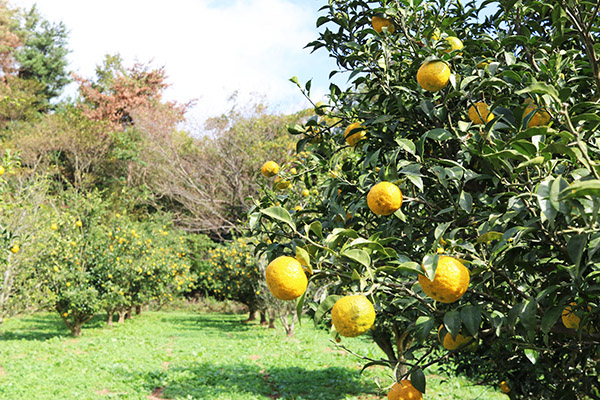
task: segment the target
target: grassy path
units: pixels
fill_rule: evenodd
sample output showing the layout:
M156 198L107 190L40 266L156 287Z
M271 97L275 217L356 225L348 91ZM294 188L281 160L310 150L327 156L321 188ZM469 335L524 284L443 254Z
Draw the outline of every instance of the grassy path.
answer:
M200 314L189 312L148 312L111 329L104 328L100 318L92 321L81 337L73 340L54 314L39 314L5 322L0 340L0 399L10 400L33 399L142 399L146 400L177 399L227 400L248 399L315 399L331 400L352 399L371 400L384 398L376 383L384 387L390 385L389 371L380 368L368 370L360 376L361 361L334 347L326 332L314 330L309 322L296 329L296 338L288 338L279 330L268 330L256 325L245 325L240 323L244 316L220 314ZM427 400L456 399L507 399L488 388L473 386L467 381L460 379L443 382L440 377L428 379ZM360 354L379 357L379 350L365 339L344 339L344 344Z

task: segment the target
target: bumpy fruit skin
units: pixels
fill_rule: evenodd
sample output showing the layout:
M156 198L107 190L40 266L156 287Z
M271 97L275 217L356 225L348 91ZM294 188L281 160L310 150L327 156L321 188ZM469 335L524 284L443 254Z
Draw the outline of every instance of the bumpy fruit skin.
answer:
M355 337L364 333L370 329L375 320L375 311L371 302L364 295L351 295L343 297L336 301L331 312L332 322L337 331L341 336L350 337Z
M399 382L394 383L391 389L388 393L387 398L389 400L422 400L422 393L413 386L410 380L405 379Z
M276 175L279 171L279 165L273 161L267 161L262 165L261 170L262 175L266 177L271 177Z
M387 27L387 29L390 34L395 32L395 27L392 21L386 18L377 16L373 16L372 19L372 25L373 29L379 33L381 33L382 32L384 27Z
M421 65L417 73L417 81L422 88L428 91L435 92L445 88L449 82L449 80L451 73L450 67L443 61L428 61Z
M344 133L344 137L346 142L349 146L353 147L360 141L365 138L366 134L366 129L358 122L354 122L346 127Z
M376 214L386 216L391 215L401 207L403 199L401 191L395 184L383 181L377 184L371 188L367 196L367 203L370 210Z
M528 121L527 126L528 128L538 126L543 126L549 123L551 118L549 113L541 108L535 112ZM534 105L533 100L529 99L525 100L526 107L522 118L526 118L539 107L535 104Z
M462 297L466 291L469 285L470 277L469 270L459 261L452 257L442 255L439 259L434 280L432 281L424 275L419 275L418 280L424 292L430 297L437 301L444 303L453 303Z
M455 350L462 347L472 340L472 337L468 336L466 337L459 333L454 340L449 332L444 335L443 340L440 336L441 332L442 334L443 325L440 325L438 332L438 337L444 348L448 350Z
M483 102L477 102L469 108L468 113L469 118L473 123L477 125L486 123L494 119L494 114L490 112L487 104Z
M507 394L510 392L510 388L507 382L505 381L503 381L499 384L501 392Z
M444 43L445 47L443 51L445 53L447 53L456 50L460 50L464 48L464 46L462 42L459 38L453 36L449 36L444 39Z
M294 258L287 256L280 256L271 262L267 267L265 274L267 285L273 296L281 300L292 300L302 295L305 291L308 284L308 280L304 271L299 261Z

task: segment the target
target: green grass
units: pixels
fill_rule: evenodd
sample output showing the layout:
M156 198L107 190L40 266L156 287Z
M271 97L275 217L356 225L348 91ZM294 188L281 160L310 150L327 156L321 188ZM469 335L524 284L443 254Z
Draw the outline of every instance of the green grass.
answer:
M354 399L369 400L382 398L391 381L388 369L372 368L360 375L361 360L334 347L326 332L315 330L309 322L296 329L296 338L288 338L279 330L267 330L257 325L240 324L246 315L203 314L186 311L170 312L148 312L113 328L104 328L102 318L97 318L85 327L82 338L72 339L55 314L37 314L5 322L0 340L0 399L37 399L223 399ZM507 399L502 395L486 387L474 386L464 379L443 379L438 376L429 376L426 399ZM342 342L354 351L367 356L380 357L382 353L365 338L346 339Z

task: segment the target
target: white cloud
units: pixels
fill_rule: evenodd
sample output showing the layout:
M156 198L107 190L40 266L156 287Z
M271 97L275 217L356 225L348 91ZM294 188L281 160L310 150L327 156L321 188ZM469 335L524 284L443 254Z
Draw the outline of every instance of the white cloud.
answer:
M219 1L173 0L168 2L155 0L105 0L101 2L74 0L37 0L38 8L46 18L52 21L63 21L70 31L69 42L71 68L80 75L93 78L95 66L101 63L105 54L120 53L128 65L136 61L146 62L152 60L154 66L165 66L171 85L166 94L169 99L183 102L195 98L199 100L189 116L198 120L224 112L228 107L227 100L232 92L239 91L242 100L254 93L264 94L271 105L280 110L289 112L307 104L300 92L288 79L295 74L302 81L319 77L320 86L315 84L315 93L325 94L327 73L335 66L323 53L311 54L303 47L317 36L315 22L320 1L264 0L233 0ZM33 4L34 0L13 0L12 4L26 8Z

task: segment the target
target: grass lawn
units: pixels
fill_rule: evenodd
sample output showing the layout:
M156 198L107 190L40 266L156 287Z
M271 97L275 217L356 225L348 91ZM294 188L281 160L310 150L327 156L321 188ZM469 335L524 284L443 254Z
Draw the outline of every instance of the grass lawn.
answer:
M0 340L0 400L43 399L140 399L149 400L172 399L331 399L354 399L369 400L385 398L385 388L392 383L387 369L373 367L360 376L361 360L336 348L330 341L327 332L315 330L308 321L296 330L296 338L287 338L281 329L267 330L255 324L247 325L240 323L246 315L224 314L203 314L186 311L148 312L113 328L105 328L101 316L95 319L84 329L82 337L75 339L68 336L68 332L56 314L38 314L8 321L3 325ZM472 399L491 400L508 398L492 389L473 385L463 379L429 376L425 399ZM345 339L342 343L358 353L379 358L382 353L365 338Z

